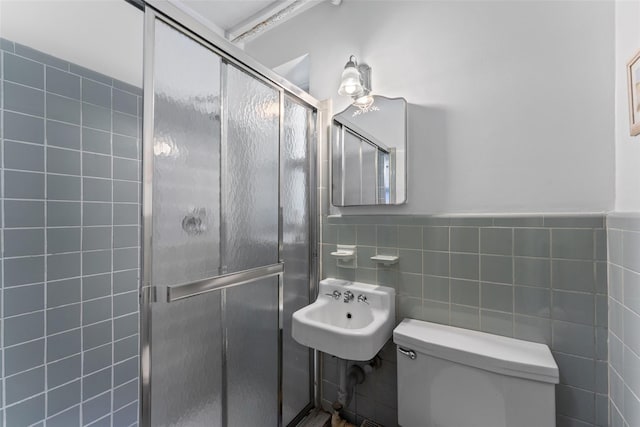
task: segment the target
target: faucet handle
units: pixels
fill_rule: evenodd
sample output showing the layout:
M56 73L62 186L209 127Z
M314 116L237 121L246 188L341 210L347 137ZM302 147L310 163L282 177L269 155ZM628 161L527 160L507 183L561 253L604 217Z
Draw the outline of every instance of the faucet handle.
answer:
M335 290L331 293L327 293L324 295L327 295L337 300L341 297L341 292L337 290Z
M358 302L362 303L369 304L369 303L366 296L362 294L359 294L357 300Z

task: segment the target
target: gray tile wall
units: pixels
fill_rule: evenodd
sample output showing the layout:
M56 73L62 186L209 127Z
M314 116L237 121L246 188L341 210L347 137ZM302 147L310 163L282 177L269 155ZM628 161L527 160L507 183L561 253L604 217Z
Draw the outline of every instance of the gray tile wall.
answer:
M0 424L9 427L33 425L70 427L83 425L124 427L138 424L138 291L140 161L141 89L7 40L2 40L0 46L0 97L2 160L2 289L0 293L2 322Z
M610 423L611 427L631 427L640 425L640 222L640 214L629 214L615 213L608 216L607 225L609 260L609 344L609 381Z
M557 426L607 426L607 245L604 215L597 216L462 217L366 216L331 217L324 219L322 240L323 260L323 277L334 277L396 287L397 294L397 320L408 317L544 343L550 346L560 369L560 384L556 387ZM360 386L347 413L353 423L367 417L388 427L397 425L396 351L391 343L382 352L383 365ZM329 255L338 244L357 244L357 269L338 268ZM326 406L335 399L337 378L335 359L324 354L323 400ZM388 269L376 264L369 259L376 254L394 254L400 257L398 264Z

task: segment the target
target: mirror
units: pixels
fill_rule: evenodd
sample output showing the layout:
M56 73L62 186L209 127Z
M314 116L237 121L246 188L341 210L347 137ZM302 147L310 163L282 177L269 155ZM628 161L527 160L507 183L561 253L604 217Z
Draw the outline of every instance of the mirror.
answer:
M331 198L333 206L386 205L397 205L406 203L407 103L404 98L390 98L374 95L372 104L365 108L351 105L341 112L333 116L332 125L331 164Z

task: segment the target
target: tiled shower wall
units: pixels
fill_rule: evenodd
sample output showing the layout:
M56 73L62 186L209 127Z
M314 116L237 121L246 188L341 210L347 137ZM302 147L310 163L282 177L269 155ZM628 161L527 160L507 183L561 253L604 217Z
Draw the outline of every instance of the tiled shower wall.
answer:
M333 277L391 286L397 290L397 321L408 317L549 344L560 369L560 384L556 388L557 426L607 426L607 258L605 217L601 215L590 216L481 217L347 216L325 218L323 226L323 277ZM357 387L356 395L346 413L353 423L367 417L388 427L397 425L396 351L389 343L382 352L383 365ZM323 397L325 406L335 400L337 377L335 359L324 354ZM357 245L357 269L338 268L328 253L335 250L336 243ZM377 265L369 258L376 254L399 254L399 263L390 269Z
M609 370L611 427L640 426L640 223L640 214L616 214L609 215L607 223L609 254Z
M31 425L72 427L82 425L123 427L138 424L138 302L139 224L139 145L141 118L141 90L127 84L10 41L2 40L0 65L2 85L2 261L2 387L0 424L13 427Z

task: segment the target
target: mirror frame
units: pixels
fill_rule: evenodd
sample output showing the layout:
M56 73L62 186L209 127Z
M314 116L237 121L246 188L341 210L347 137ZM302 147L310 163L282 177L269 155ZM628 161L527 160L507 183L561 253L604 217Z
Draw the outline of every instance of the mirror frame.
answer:
M345 112L355 105L349 104L345 109L331 116L328 142L329 142L328 158L329 188L328 187L330 205L339 208L362 207L368 206L371 207L378 206L387 207L400 206L408 203L408 153L409 149L408 126L408 101L403 97L389 97L381 95L372 95L375 97L393 101L394 100L404 100L404 123L405 145L404 162L405 166L404 177L404 200L391 204L372 204L338 205L334 203L334 198L333 183L334 179L333 170L333 162L334 140L335 136L334 129L334 117L339 115ZM399 179L396 172L396 180Z

